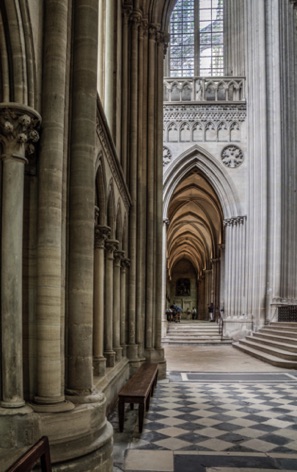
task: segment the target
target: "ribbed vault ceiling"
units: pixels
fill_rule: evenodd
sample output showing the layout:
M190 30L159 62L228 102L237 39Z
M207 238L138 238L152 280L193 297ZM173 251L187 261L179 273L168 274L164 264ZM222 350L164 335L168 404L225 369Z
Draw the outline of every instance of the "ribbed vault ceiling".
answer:
M173 268L180 260L185 259L189 260L197 272L198 277L204 269L208 268L211 260L217 257L222 237L222 210L218 199L213 189L206 179L197 171L188 174L177 187L172 196L169 207L168 214L169 224L167 234L167 256L169 277L171 277Z

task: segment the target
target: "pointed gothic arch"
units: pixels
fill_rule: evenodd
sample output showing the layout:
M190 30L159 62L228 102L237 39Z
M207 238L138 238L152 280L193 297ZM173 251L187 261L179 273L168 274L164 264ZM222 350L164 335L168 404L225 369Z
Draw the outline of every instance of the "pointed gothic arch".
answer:
M177 159L169 165L164 174L163 196L164 200L163 213L163 219L168 218L168 206L175 188L188 172L195 169L203 173L212 186L218 197L222 207L224 219L233 217L242 214L240 202L236 189L225 170L215 157L206 151L200 146L194 145L186 151Z

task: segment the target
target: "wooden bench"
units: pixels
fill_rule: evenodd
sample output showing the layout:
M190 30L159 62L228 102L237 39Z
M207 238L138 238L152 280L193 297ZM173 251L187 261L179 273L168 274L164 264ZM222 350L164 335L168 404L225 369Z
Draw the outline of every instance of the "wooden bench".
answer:
M119 419L119 429L122 433L124 426L124 415L125 403L130 403L131 409L133 409L135 403L139 405L138 415L139 421L139 432L142 433L145 409L148 411L150 402L150 398L153 394L157 382L158 372L158 364L151 364L145 363L139 368L122 388L119 393L118 409Z
M50 472L52 471L50 459L50 452L48 438L44 436L38 441L26 452L6 471L9 472L27 472L31 471L38 461L40 461L41 467L41 472Z

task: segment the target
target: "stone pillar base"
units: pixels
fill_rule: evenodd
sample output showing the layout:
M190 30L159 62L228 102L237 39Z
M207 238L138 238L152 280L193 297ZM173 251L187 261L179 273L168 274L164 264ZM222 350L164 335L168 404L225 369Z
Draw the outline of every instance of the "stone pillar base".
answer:
M35 399L36 403L31 403L30 405L32 409L36 412L49 413L57 413L69 411L73 409L74 409L74 404L70 401L64 401L57 403L46 404L44 403L38 403L38 397L35 397Z
M127 345L123 345L121 346L122 348L122 357L126 357L127 355Z
M27 450L47 431L49 437L51 461L55 471L64 472L78 471L89 472L97 471L112 472L113 468L112 459L113 429L110 423L106 421L105 412L105 401L103 397L99 402L91 404L84 404L76 406L73 410L67 412L42 414L34 413L29 406L19 409L18 414L13 414L11 409L7 412L0 407L0 420L1 424L0 441L0 470L6 470ZM81 428L77 428L77 425L85 425Z
M106 366L109 367L114 367L115 363L115 359L116 353L113 351L106 351L105 350L104 355L106 359Z
M138 346L137 344L133 344L131 345L127 345L127 356L129 359L130 360L136 362L140 360L139 358L138 351Z
M103 377L105 375L106 369L106 358L102 356L103 357L95 357L93 361L94 373L95 376Z
M121 360L122 358L122 347L116 347L118 348L114 348L115 354L115 358L117 362Z

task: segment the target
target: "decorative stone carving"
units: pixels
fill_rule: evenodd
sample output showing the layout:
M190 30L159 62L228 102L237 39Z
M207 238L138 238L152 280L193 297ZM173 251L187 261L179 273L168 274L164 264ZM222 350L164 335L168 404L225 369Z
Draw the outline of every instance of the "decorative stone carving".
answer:
M124 258L121 259L121 267L124 271L125 270L129 268L131 263L130 259L124 257Z
M111 228L107 226L100 225L96 225L95 228L95 248L102 249L104 249L105 245L105 241L109 238L111 232Z
M236 217L232 217L224 220L223 222L224 226L234 226L242 224L246 221L247 217L245 216L238 216Z
M196 105L172 105L165 105L164 110L164 121L168 122L172 121L177 122L190 121L219 122L223 121L232 122L236 121L243 122L246 120L246 104L226 105L199 105L199 107Z
M237 146L233 145L229 145L224 148L221 153L221 158L224 165L230 168L235 168L241 165L244 159L243 153L241 149Z
M164 146L163 147L163 166L165 166L169 164L172 158L172 155L168 147Z
M39 139L39 134L37 130L39 128L41 121L40 115L32 108L11 103L5 103L0 105L0 141L3 146L3 153L2 158L8 157L12 157L26 160L25 156L34 153L35 145Z
M119 241L112 239L107 239L105 243L105 247L108 254L108 255L113 257L116 250L118 249Z
M120 250L115 250L114 253L114 258L115 264L121 265L121 261L124 257L124 251Z

